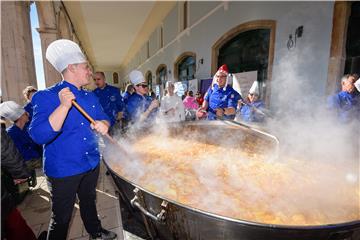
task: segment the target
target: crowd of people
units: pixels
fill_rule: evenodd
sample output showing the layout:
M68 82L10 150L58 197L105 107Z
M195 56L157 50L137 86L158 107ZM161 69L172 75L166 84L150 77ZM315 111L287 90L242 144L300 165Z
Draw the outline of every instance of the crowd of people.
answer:
M25 167L11 174L15 179L29 179L36 168L43 167L51 194L52 212L47 239L66 239L76 197L80 199L81 218L91 239L115 239L116 234L103 228L97 214L95 201L96 197L96 185L99 173L100 156L98 142L99 135L116 134L119 130L123 131L134 126L146 127L157 123L202 120L234 120L259 123L265 122L268 116L266 106L261 97L258 80L253 83L245 99L229 84L229 70L225 64L218 69L208 90L203 96L199 90L195 96L193 91L187 91L182 98L176 94L174 82L170 81L166 82L166 94L159 100L150 95L148 83L141 72L137 70L131 71L129 75L130 82L122 95L119 88L107 84L103 71L92 74L86 58L77 44L69 40L60 39L50 44L46 52L46 58L63 77L62 81L44 90L39 91L30 85L23 92L26 103L23 107L13 101L7 101L0 104L0 116L13 122L2 135L2 158L11 156L3 151L3 136L8 136L15 146ZM328 109L343 123L360 118L360 80L357 74L346 74L341 80L342 88L340 92L328 98ZM72 105L75 100L95 121L91 123ZM97 88L91 92L82 87L88 84L93 76ZM2 219L9 217L2 215Z

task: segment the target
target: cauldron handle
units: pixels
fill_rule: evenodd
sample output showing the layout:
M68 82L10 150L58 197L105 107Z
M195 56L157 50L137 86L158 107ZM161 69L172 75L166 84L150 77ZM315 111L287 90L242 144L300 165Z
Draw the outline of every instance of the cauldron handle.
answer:
M165 218L166 210L165 210L167 206L168 202L164 200L163 201L161 205L162 209L161 210L158 214L155 215L151 213L141 205L139 201L139 196L138 198L137 194L139 191L138 187L137 189L136 187L134 190L135 195L133 199L131 200L131 204L132 206L137 208L145 215L151 218L151 219L160 223L164 223L165 222Z

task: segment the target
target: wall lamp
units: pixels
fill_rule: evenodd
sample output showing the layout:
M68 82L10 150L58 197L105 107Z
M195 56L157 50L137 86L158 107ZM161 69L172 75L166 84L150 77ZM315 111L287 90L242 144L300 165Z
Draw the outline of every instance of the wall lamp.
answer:
M302 37L303 33L303 26L300 26L296 28L294 35L294 41L293 38L293 34L291 34L290 33L289 38L287 42L287 46L288 50L291 50L296 47L296 43L298 38Z

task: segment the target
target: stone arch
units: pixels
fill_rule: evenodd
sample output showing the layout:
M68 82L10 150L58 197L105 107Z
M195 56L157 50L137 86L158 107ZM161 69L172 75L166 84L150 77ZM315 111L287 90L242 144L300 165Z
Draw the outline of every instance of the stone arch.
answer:
M165 68L166 76L165 82L167 79L167 65L165 64L160 64L156 70L156 81L155 81L157 85L162 84L166 84L160 81L160 75L159 75L161 70Z
M188 51L183 53L175 60L174 67L174 78L177 82L178 80L179 73L178 70L180 64L185 58L189 57L193 57L195 60L195 71L196 69L196 54L194 52L190 52ZM195 72L196 74L196 71Z
M145 73L145 77L147 84L148 82L149 88L150 89L152 89L152 83L153 85L152 80L152 76L153 78L151 70L149 70Z

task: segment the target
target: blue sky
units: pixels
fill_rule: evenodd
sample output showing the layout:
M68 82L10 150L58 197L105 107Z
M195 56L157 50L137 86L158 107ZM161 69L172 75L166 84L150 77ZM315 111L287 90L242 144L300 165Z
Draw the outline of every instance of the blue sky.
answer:
M35 64L36 72L37 83L37 87L39 90L44 89L46 88L45 83L44 71L43 64L42 56L41 43L39 34L36 29L37 28L39 27L38 17L35 4L33 2L30 7L30 12L31 28L33 43L33 48Z

